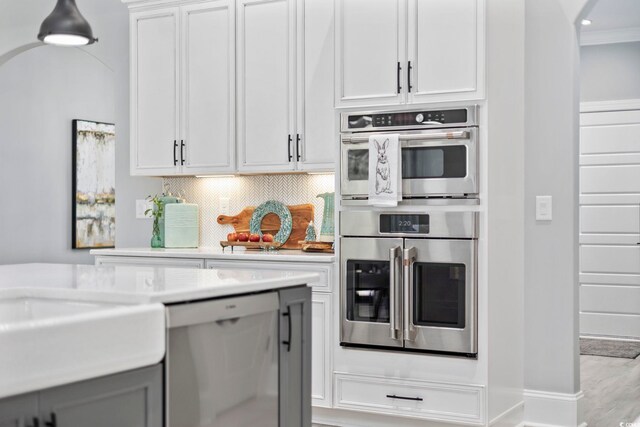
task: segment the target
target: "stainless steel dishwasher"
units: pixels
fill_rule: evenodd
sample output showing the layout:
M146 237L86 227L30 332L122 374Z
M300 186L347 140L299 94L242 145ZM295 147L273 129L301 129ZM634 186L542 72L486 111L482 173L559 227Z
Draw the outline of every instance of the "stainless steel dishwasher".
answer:
M272 292L167 306L167 352L165 364L166 427L298 427L311 425L311 290L304 286Z

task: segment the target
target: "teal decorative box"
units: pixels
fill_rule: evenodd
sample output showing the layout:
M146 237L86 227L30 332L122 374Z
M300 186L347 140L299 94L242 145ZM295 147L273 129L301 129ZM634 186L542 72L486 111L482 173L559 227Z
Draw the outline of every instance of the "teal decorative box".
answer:
M165 248L195 248L199 246L199 212L198 205L194 204L180 203L166 204L164 213L165 219Z

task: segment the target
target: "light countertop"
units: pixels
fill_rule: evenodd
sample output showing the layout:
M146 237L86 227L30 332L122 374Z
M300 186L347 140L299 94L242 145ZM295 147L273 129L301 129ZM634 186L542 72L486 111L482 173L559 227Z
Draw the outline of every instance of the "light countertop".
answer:
M222 248L216 247L201 247L190 249L172 249L162 248L158 249L146 248L130 248L100 249L92 250L90 253L97 256L113 256L146 257L187 258L230 260L278 261L284 262L334 263L336 254L305 252L298 250L287 250L269 251L247 250L243 248L236 248L232 251L227 247L223 252Z

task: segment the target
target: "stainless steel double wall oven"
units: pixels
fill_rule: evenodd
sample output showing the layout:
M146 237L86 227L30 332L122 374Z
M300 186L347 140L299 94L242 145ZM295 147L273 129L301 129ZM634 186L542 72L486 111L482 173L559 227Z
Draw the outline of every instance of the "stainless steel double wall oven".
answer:
M429 352L477 358L477 282L478 212L453 206L467 206L476 204L478 196L478 130L476 120L476 106L452 110L396 112L392 113L344 113L342 119L341 188L343 207L340 213L341 327L341 346ZM399 133L402 151L403 197L407 200L396 208L377 208L366 206L368 171L368 142L370 134Z

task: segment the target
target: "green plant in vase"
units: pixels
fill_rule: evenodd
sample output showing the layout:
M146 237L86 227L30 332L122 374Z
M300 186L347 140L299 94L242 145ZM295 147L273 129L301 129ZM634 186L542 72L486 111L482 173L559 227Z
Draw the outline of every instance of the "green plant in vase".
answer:
M153 202L153 208L147 209L145 212L145 216L150 215L154 218L153 225L151 243L151 248L160 248L164 247L164 243L162 240L160 226L160 222L163 217L164 213L164 208L165 204L162 200L163 195L161 196L156 195L154 196L148 196L147 200Z

